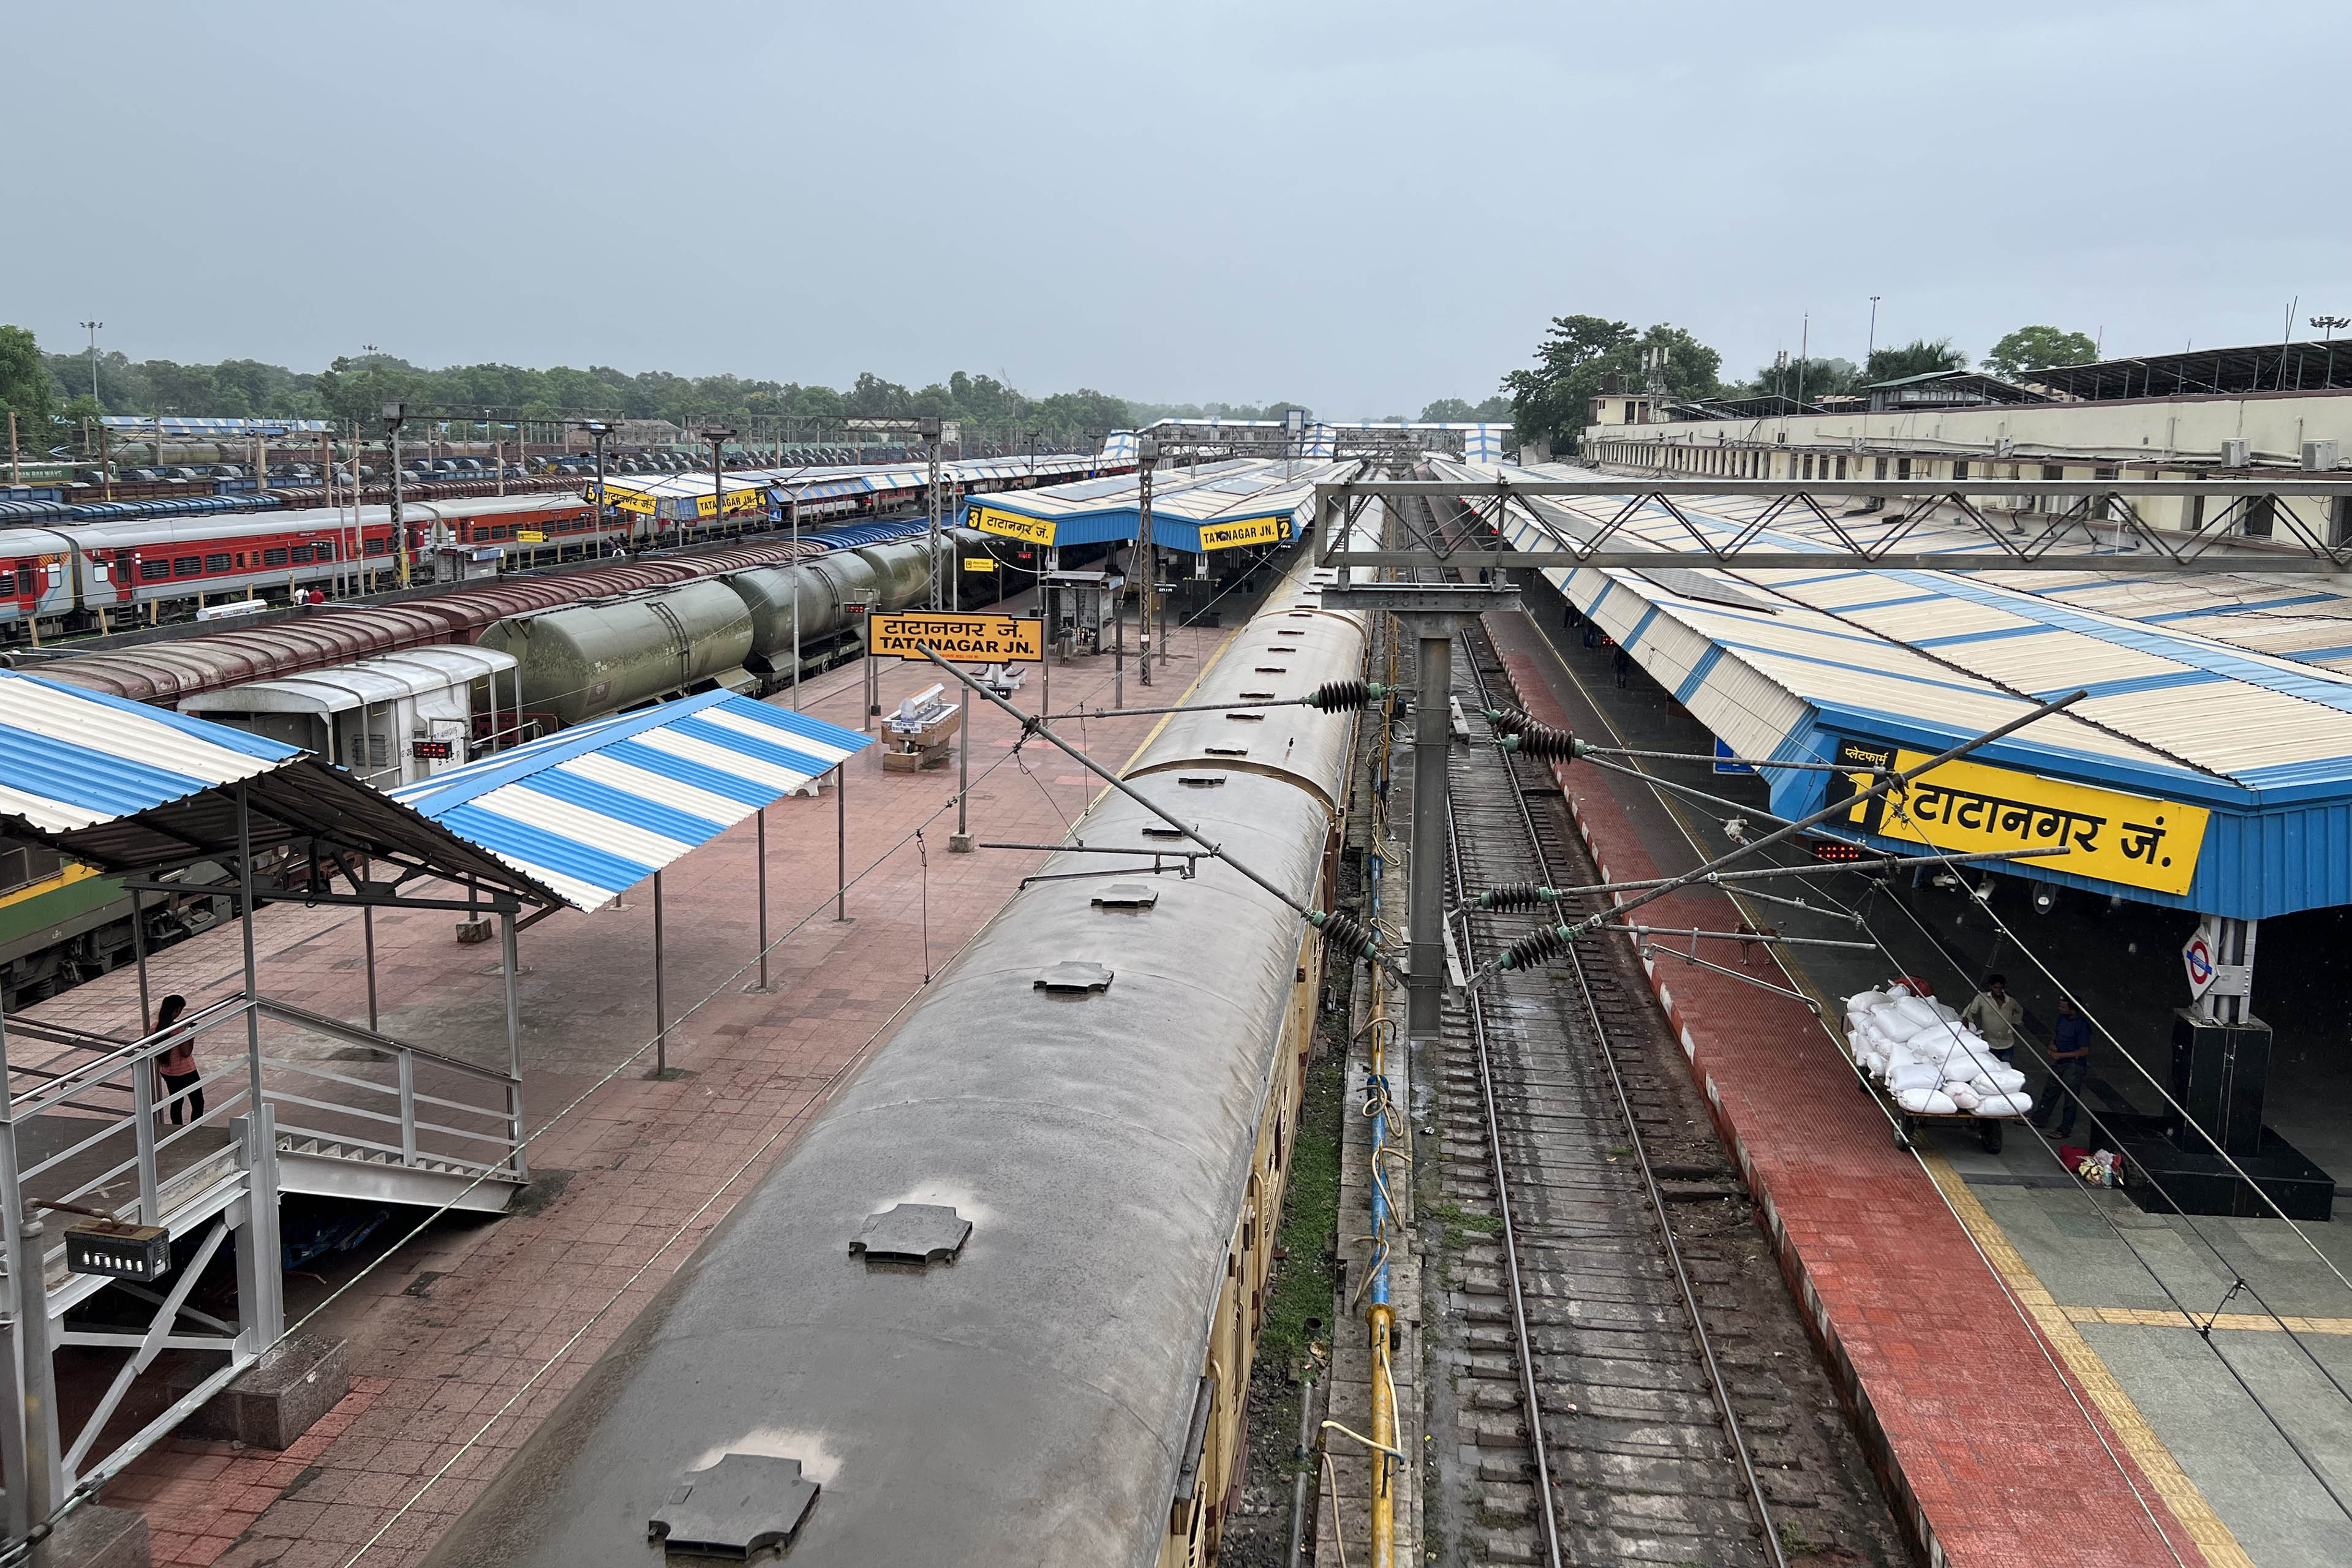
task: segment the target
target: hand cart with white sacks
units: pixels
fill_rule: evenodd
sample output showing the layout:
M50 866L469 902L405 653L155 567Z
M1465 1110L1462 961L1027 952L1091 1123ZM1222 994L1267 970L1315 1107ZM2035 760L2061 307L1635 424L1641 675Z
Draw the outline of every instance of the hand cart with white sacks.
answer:
M2001 1151L2005 1122L2029 1115L2033 1101L2024 1089L2024 1075L1995 1056L1988 1041L1960 1022L1958 1012L1935 999L1930 986L1915 976L1897 976L1878 988L1847 999L1845 1026L1847 1046L1861 1092L1876 1094L1895 1125L1897 1148L1908 1149L1920 1124L1937 1122L1968 1123L1988 1153Z

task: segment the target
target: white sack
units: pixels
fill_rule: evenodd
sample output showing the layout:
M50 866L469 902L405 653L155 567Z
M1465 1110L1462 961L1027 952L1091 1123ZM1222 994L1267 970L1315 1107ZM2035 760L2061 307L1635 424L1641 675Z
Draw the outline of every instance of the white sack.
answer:
M1906 1027L1911 1032L1939 1023L1939 1016L1929 1004L1912 998L1906 997L1895 1003L1888 1010L1903 1022L1900 1026L1889 1021L1889 1027Z
M1885 1075L1885 1081L1889 1089L1900 1094L1915 1090L1927 1091L1936 1089L1942 1080L1940 1070L1930 1064L1903 1061L1891 1063Z

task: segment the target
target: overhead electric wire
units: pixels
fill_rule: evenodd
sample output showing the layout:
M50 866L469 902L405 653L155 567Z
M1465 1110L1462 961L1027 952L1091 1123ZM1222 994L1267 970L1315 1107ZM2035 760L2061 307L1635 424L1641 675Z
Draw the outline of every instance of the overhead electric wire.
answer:
M315 1304L285 1331L285 1338L296 1334L491 1177L486 1169L423 1215L410 1230ZM44 1521L36 1521L26 1536L0 1542L0 1568L14 1568L69 1514L97 1498L100 1486L123 1467L102 1462L83 1477ZM767 945L666 1026L660 1036L667 1036L755 969L761 959L772 954L836 900L838 890L831 891ZM515 1144L518 1151L535 1144L597 1092L656 1047L657 1036L632 1050ZM953 809L956 797L951 796L883 851L842 887L857 887L916 837L916 834ZM1012 758L1011 752L982 769L975 781L983 780ZM908 1002L925 987L919 985L910 994Z
M1886 779L1846 801L1839 801L1739 847L1688 873L1616 904L1607 914L1620 917L1739 860L1867 800L1906 786L1911 779L1971 752L2025 726L2061 710L2087 694L2080 689L2064 697L2039 704L2031 711L1965 741ZM1499 957L1470 980L1473 986L1502 966ZM1588 917L1587 929L1602 917Z
M2196 1313L2184 1303L2141 1251L2129 1238L2088 1187L2076 1184L2085 1200L2180 1315L2189 1328L2196 1330L2212 1353L2347 1519L2352 1521L2352 1506L2338 1491L2317 1463L2288 1430L2276 1413L2264 1401L2212 1336L2211 1323L2200 1323ZM2222 1301L2222 1306L2242 1289L2253 1295L2289 1339L2352 1408L2352 1395L2303 1339L2295 1334L2284 1317L2270 1310L2237 1266L2230 1261L2196 1224L2194 1220L2155 1176L2143 1166L2138 1177L2151 1186L2189 1229L2191 1234L2228 1268L2233 1282ZM1965 981L1969 971L1900 899L1892 900ZM2042 1130L2029 1119L2019 1118L2062 1171L2067 1167L2055 1148L2042 1134ZM2032 959L2048 975L2050 971L1999 919L1987 905L1983 906L2022 953ZM2100 1131L2106 1131L2097 1113L2080 1094L2074 1096L2082 1110ZM1900 963L1873 931L1873 938L1892 963ZM2086 1009L2084 1016L2096 1022ZM2101 1031L2116 1037L2101 1025ZM2050 1066L2046 1057L2042 1065ZM2213 1314L2218 1318L2219 1305Z
M2055 1352L2036 1326L2029 1311L1937 1183L1915 1149L1913 1153L1947 1211L1967 1238L1989 1277L2010 1305L2021 1325L2070 1398L2084 1424L2176 1563L2181 1568L2189 1566L2158 1518L2132 1467L2117 1453L2103 1423L2092 1414L2074 1381L2060 1364ZM1706 854L1683 815L1662 795L1661 804L1696 853ZM1562 669L1582 692L1582 683L1561 658ZM1587 693L1587 703L1614 730L1607 715ZM1873 1104L1885 1116L1885 1107L1873 1096ZM1736 901L1739 895L1736 889L1721 889Z
M2233 1379L2309 1472L2340 1510L2345 1512L2347 1519L2352 1519L2352 1509L2338 1493L2314 1459L2287 1430L2277 1415L2254 1390L2220 1346L2212 1341L2210 1322L2200 1323L2194 1312L2180 1301L2169 1287L2165 1285L2147 1260L2114 1223L2113 1218L2092 1198L2093 1206L2098 1209L2102 1219L2131 1253L2135 1261L2149 1273L2182 1316L2188 1326L2196 1329ZM2181 1213L2181 1218L2189 1226L2192 1235L2228 1268L2233 1282L2229 1294L2233 1295L2242 1288L2254 1299L2278 1324L2280 1328L2327 1382L2352 1405L2352 1392L2348 1392L2319 1358L2315 1351L2297 1335L2283 1316L2271 1308L2251 1283L2243 1279L2242 1272L2226 1258L2188 1215ZM1981 906L2003 935L2048 978L2084 1012L2084 1016L2095 1025L2097 1021L2095 1015L2059 980L2056 975L2009 926L1987 902ZM1965 979L1969 972L1969 967L1954 957L1947 944L1923 923L1915 912L1899 897L1891 900L1943 958ZM1753 807L1738 807L1738 804L1715 797L1702 795L1716 804L1733 806L1775 821L1788 821L1768 811ZM1885 942L1868 924L1866 918L1857 917L1861 919L1864 930L1869 932L1882 952L1886 952L1890 963L1900 963L1885 947ZM1916 859L1927 862L1942 861L1951 864L1960 864L1961 857L1940 852ZM2180 1208L2158 1183L2148 1177L2143 1170L2142 1175L2177 1212ZM2318 1250L2315 1243L2281 1210L2277 1216L2288 1223L2315 1252ZM2040 1128L2032 1128L2033 1136L2051 1152L2053 1161L2063 1169L2063 1162L2057 1160L2055 1150L2042 1136ZM1635 773L1653 785L1671 783L1661 778L1629 769L1622 770ZM2079 1101L2084 1111L2092 1118L2095 1125L2104 1126L2099 1121L2097 1112L2092 1110L2087 1101ZM2182 1116L2184 1120L2193 1123L2194 1120L2168 1094L2166 1098ZM2153 1079L2127 1049L2124 1054L2152 1083ZM2327 1262L2331 1272L2335 1272L2340 1282L2344 1276L2321 1254L2323 1262ZM1723 891L1736 897L1745 890L1727 888ZM2252 1184L2231 1160L2231 1164L2242 1178ZM2264 1193L2263 1196L2276 1212L2278 1205ZM2099 1026L2111 1039L2116 1037L2110 1030ZM2216 1142L2216 1151L2228 1159L2226 1151L2220 1150ZM2200 1127L2209 1142L2213 1142L2211 1135ZM1926 841L1925 829L1920 829L1922 839ZM1688 793L1700 794L1683 785ZM1843 867L1839 869L1855 869L1852 867ZM2089 1199L2088 1189L2084 1189L2085 1195ZM1860 1072L1859 1065L1855 1064L1855 1071Z
M2246 1184L2276 1217L2289 1225L2297 1237L2322 1264L2345 1288L2347 1293L2352 1293L2352 1281L2317 1245L2309 1235L2287 1215L2272 1195L2249 1175L2212 1133L2195 1120L2169 1091L2136 1057L2126 1051L2126 1058L2167 1106L2178 1114L2186 1125L2195 1127L2199 1134L2229 1168L2232 1173ZM1726 568L1727 574L1741 584L1773 595L1793 605L1841 620L1842 624L1850 624L1876 641L1901 647L1910 646L1864 623L1846 621L1834 612L1826 610L1782 592L1769 584L1759 581L1751 574L1743 574ZM1621 770L1630 772L1637 772L1645 783L1690 794L1701 794L1688 786L1639 770ZM2062 993L2079 1006L2083 1006L2082 999L2074 996L2037 957L2034 962L2046 976L2058 985ZM1769 817L1777 821L1787 821L1770 813L1751 807L1739 807L1742 811ZM1726 698L1760 722L1768 722L1735 698ZM2133 740L2133 743L2145 746L2151 751L2169 758L2171 753L2164 752L2162 748L2150 746L2146 742ZM2213 770L2202 768L2183 759L2172 758L2184 765L2201 772L2211 773ZM1826 762L1833 759L1823 758L1817 747L1808 745L1814 758ZM2103 729L2107 728L2074 713L2071 717ZM1998 916L1994 915L1995 921L2014 941L2014 933L2009 933L2005 922L2000 922ZM1858 802L1861 797L1859 794L1853 799L1841 804L1850 805ZM2032 700L2031 697L2021 693L2012 693L2023 700ZM2086 1018L2092 1016L2088 1008L2084 1008ZM1773 837L1785 836L1787 830L1783 829L1781 834ZM1913 773L1925 770L1913 769ZM1595 710L1599 711L1598 705L1594 704ZM1591 759L1599 764L1600 759ZM1767 840L1758 840L1759 845ZM1954 666L1955 669L1965 668ZM1931 652L1928 657L1936 657ZM1975 672L1968 672L1973 677ZM2021 943L2021 951L2025 951ZM1575 608L1571 601L1570 607ZM2132 737L2122 737L2128 740Z
M1745 1485L1769 1555L1778 1568L1787 1568L1786 1552L1730 1396L1651 1162L1642 1141L1640 1125L1582 964L1572 952L1569 971L1574 976L1596 1053L1604 1064L1652 1211L1662 1235L1664 1252L1676 1281L1707 1380ZM1513 776L1511 791L1534 863L1548 881L1552 872L1527 799ZM1499 1133L1495 1123L1491 1084L1483 1082L1498 1202L1504 1197ZM1483 1002L1474 988L1467 994L1483 1079L1486 1078ZM1483 693L1486 683L1467 631L1461 634L1465 665L1475 687ZM1461 886L1461 859L1449 795L1448 845L1459 892ZM1529 1398L1533 1398L1531 1343L1523 1319L1518 1325L1522 1365L1529 1368ZM1539 1421L1530 1420L1531 1442L1545 1442ZM1507 754L1501 755L1504 768L1510 769Z

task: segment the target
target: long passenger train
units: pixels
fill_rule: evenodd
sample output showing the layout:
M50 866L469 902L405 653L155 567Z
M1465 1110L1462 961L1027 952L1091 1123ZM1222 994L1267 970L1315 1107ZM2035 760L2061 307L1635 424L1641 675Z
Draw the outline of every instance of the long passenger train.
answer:
M256 597L284 599L297 589L357 594L397 583L397 554L388 506L142 519L0 529L0 637L34 640L74 629L113 629L135 621L178 617L209 602ZM593 504L574 493L404 503L401 521L415 561L428 565L438 544L464 547L534 531L544 535L550 551L588 548L627 534L626 520L598 529Z
M1193 878L1144 874L1031 880L939 978L892 1037L543 1424L427 1560L434 1568L596 1568L785 1552L794 1566L895 1563L1195 1564L1210 1561L1244 1472L1245 1404L1321 980L1321 939L1296 912L1223 864L1207 859ZM1293 706L1176 715L1126 770L1126 782L1307 905L1326 900L1341 837L1353 721ZM1322 610L1305 572L1289 579L1204 674L1195 701L1240 703L1267 686L1287 696L1360 675L1366 638L1360 616ZM1113 791L1072 829L1090 846L1165 846L1166 824ZM1101 857L1065 852L1044 873L1103 872Z
M400 551L388 504L330 507L323 489L290 489L167 502L169 515L141 515L138 503L121 503L124 514L37 521L25 508L53 505L59 513L112 512L109 506L7 501L0 528L0 641L32 640L74 631L114 629L128 618L179 619L219 599L288 599L300 590L361 595L401 584ZM819 470L735 470L726 515L669 515L692 495L631 500L648 481L613 476L603 516L581 480L553 491L532 480L534 494L492 495L493 483L425 485L404 500L401 518L415 582L447 580L442 552L456 552L455 574L468 576L488 561L533 565L656 544L667 548L744 536L785 521L782 496L790 493L803 529L874 519L919 503L928 490L925 468L868 467ZM1096 471L1097 458L1056 453L1040 464L983 459L949 462L940 474L950 517L965 494L1029 487ZM215 510L233 504L268 508L245 511ZM737 508L737 495L757 496L757 504ZM654 506L657 516L632 512L631 505Z

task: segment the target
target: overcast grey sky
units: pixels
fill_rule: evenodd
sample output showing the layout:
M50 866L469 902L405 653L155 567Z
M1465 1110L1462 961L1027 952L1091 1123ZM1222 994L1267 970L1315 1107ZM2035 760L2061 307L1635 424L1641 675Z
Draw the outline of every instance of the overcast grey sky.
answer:
M1329 417L1413 413L1433 396L1484 397L1561 312L1676 322L1723 350L1728 376L1796 346L1809 310L1814 353L1861 358L1873 292L1880 341L1950 334L1974 354L2026 321L2101 331L2113 353L2277 339L2285 310L2352 311L2352 205L2341 200L2347 128L2333 82L2352 36L2352 8L2338 3L2110 4L2091 0L1920 5L1528 4L843 5L415 3L399 6L118 4L7 7L0 314L68 349L89 316L131 358L252 356L309 369L371 342L418 363L595 363L845 384L862 369L916 384L964 367L1042 393L1085 385L1147 400L1301 398Z

